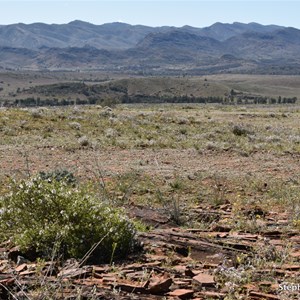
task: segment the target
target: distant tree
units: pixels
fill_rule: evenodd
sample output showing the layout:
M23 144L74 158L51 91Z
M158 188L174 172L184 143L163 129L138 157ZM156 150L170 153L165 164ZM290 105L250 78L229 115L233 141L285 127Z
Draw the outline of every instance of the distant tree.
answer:
M278 99L278 104L281 104L282 100L281 96L279 96Z

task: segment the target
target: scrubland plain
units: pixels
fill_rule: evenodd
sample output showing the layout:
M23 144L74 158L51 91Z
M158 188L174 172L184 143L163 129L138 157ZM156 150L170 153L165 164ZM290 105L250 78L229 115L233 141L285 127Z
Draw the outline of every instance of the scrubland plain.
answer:
M297 299L300 292L293 288L300 283L299 271L300 227L300 108L299 104L238 104L233 101L232 105L186 103L136 104L112 103L111 108L100 101L94 105L77 105L54 107L1 107L0 112L0 194L3 199L13 191L11 181L26 184L42 172L51 182L60 173L76 179L76 189L86 188L85 193L94 194L88 201L101 201L132 221L136 231L135 237L137 245L124 257L116 242L112 242L107 261L87 266L81 258L69 265L55 251L36 261L17 265L7 260L7 253L12 253L13 237L9 243L3 238L0 266L0 292L7 297L21 299L122 299L182 299ZM193 78L109 78L102 75L74 73L72 78L66 73L38 74L15 76L11 73L3 75L1 97L12 102L29 88L62 82L84 82L88 85L96 84L125 86L130 95L139 94L139 89L148 95L160 93L174 93L224 97L232 92L271 97L300 97L300 77L283 76L217 75ZM66 189L79 203L77 191L73 196L73 186ZM89 211L85 220L96 226ZM71 241L73 251L80 239ZM13 96L18 87L25 90ZM69 97L84 97L79 93ZM26 250L31 248L23 241ZM13 200L17 203L18 197L14 195ZM50 97L63 97L59 94Z

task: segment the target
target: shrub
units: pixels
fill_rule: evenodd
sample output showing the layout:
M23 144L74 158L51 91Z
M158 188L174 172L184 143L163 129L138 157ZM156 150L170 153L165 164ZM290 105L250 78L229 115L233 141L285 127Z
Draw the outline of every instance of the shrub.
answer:
M120 211L105 204L87 192L87 188L74 188L63 180L59 181L50 178L45 180L40 177L36 177L30 180L18 183L12 181L9 193L0 199L0 238L9 239L25 253L36 253L38 257L50 258L52 251L56 247L58 253L66 258L71 257L82 258L92 246L102 240L91 256L89 261L98 262L109 262L113 256L117 258L125 257L132 249L134 245L135 227Z
M37 109L33 109L31 112L31 116L34 118L42 118L42 111Z
M89 145L90 142L89 141L87 137L85 136L83 136L79 138L78 141L78 142L80 145L81 146L85 147Z
M237 136L248 136L246 135L251 134L251 130L250 132L248 129L241 125L234 125L232 129L233 134Z
M81 124L77 122L70 122L69 125L72 129L79 130L81 129Z
M57 181L62 181L63 179L66 183L71 184L76 184L77 181L76 178L73 173L65 169L61 169L63 170L56 170L49 172L45 172L43 171L39 173L40 178L44 180L51 179L53 179Z

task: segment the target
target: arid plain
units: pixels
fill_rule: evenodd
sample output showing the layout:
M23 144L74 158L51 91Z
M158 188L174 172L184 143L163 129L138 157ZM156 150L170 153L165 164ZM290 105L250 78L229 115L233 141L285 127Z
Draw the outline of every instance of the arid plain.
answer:
M125 259L100 265L63 265L56 261L29 262L16 266L14 262L6 260L7 253L14 253L9 243L2 243L0 266L0 292L5 296L17 295L18 299L43 299L68 299L140 299L298 299L299 291L291 291L299 281L300 239L300 135L299 118L300 76L242 75L214 75L199 77L131 77L93 72L8 72L0 74L1 100L3 106L0 110L0 195L9 193L11 179L26 180L43 172L48 174L56 170L71 172L80 185L88 186L94 193L109 200L111 206L121 208L136 223L138 240L143 245ZM174 102L184 99L186 103L128 103L135 97L152 100L156 97ZM43 101L55 99L60 106L43 106ZM64 100L74 101L73 105L62 105ZM20 100L30 98L29 107ZM78 105L89 101L96 101L93 105ZM56 272L50 272L49 265L55 265ZM205 103L190 103L199 99ZM286 99L296 99L292 104Z

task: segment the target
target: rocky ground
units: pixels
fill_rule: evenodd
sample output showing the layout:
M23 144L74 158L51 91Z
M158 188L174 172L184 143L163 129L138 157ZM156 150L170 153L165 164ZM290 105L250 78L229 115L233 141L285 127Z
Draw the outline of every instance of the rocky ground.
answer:
M77 299L80 290L81 299L299 299L299 291L282 290L285 281L290 287L299 283L300 257L300 239L299 230L288 226L290 221L287 213L271 207L267 210L259 205L238 208L246 216L255 215L256 219L252 221L258 229L253 232L249 230L239 230L233 225L236 217L233 204L225 203L219 205L199 204L184 212L188 218L214 221L206 223L207 227L201 228L176 225L162 210L148 206L130 203L128 208L129 216L138 218L150 226L150 230L138 233L138 239L142 245L143 250L133 255L126 261L108 265L87 266L75 261L69 261L61 265L56 262L32 262L19 260L21 255L16 248L10 249L8 244L1 244L0 279L1 299L7 299L13 290L15 299L33 299L41 295L55 295L56 299ZM239 176L247 170L265 178L278 177L285 179L299 171L299 157L290 155L276 156L269 154L257 154L249 158L231 154L208 153L199 157L193 150L176 151L170 150L153 151L149 150L124 151L98 152L108 177L118 171L130 169L140 161L149 161L140 167L148 174L165 178L171 175L175 169L181 169L182 173L193 183L192 175L200 171L213 171L218 170L221 174L234 173ZM33 171L40 165L47 165L47 161L55 157L57 161L69 162L70 166L75 162L83 166L91 162L88 158L93 154L86 152L67 156L64 151L45 149L42 155L33 162ZM11 159L2 162L2 168L7 168L7 172L21 165L22 157L14 157L10 152ZM78 173L84 176L89 176L87 167ZM227 188L226 193L233 193ZM30 153L29 162L33 160Z
M286 231L284 227L287 220L285 215L270 211L265 218L265 224L268 229L257 234L253 234L234 231L228 226L215 224L213 227L202 230L174 227L155 211L148 210L145 216L158 224L156 228L148 232L139 233L138 237L144 247L142 252L131 256L129 260L111 265L82 265L77 261L69 261L61 265L51 261L42 263L28 261L20 259L20 254L16 248L9 249L6 244L1 245L0 275L1 299L8 299L12 290L16 299L34 299L39 296L55 295L56 299L78 299L78 293L82 299L299 299L299 291L281 291L281 285L285 282L289 285L299 283L300 257L300 238L299 231ZM231 209L229 205L224 205L216 210L206 207L198 207L195 213L202 214L217 214L221 221L231 217ZM289 263L282 262L283 256L289 256ZM32 287L40 287L32 292ZM289 244L287 250L287 239Z

